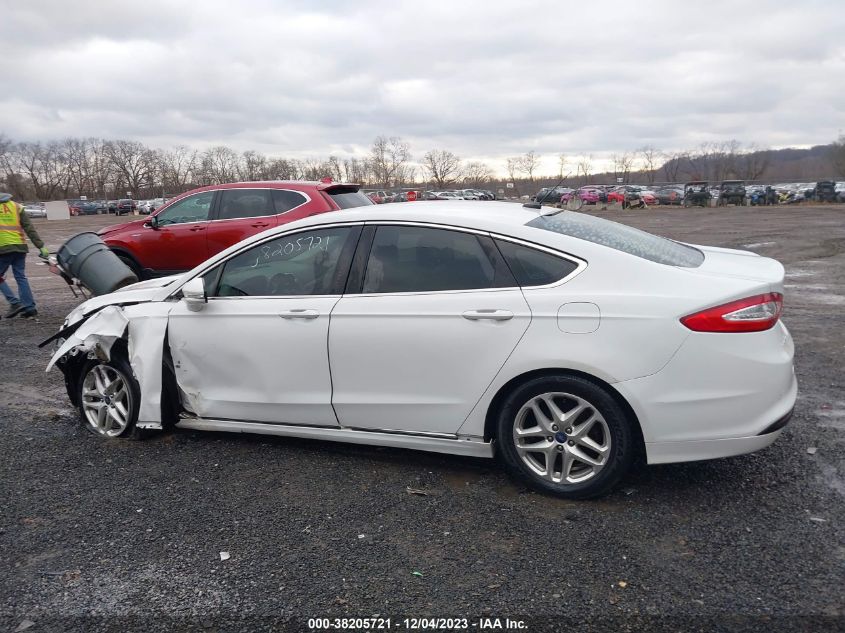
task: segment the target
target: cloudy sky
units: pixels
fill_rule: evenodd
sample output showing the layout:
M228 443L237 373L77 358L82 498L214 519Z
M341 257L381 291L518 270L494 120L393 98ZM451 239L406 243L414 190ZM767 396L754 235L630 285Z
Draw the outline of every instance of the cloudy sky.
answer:
M596 159L649 144L664 150L691 148L703 142L733 139L771 147L802 146L829 142L845 131L845 16L841 0L711 2L649 1L413 0L302 1L55 0L2 1L4 52L0 57L0 132L19 141L84 136L137 139L157 148L181 143L200 148L218 144L299 158L364 154L376 134L397 135L410 142L415 156L437 147L499 167L504 158L531 150L547 156L546 171L556 173L556 154L592 154Z

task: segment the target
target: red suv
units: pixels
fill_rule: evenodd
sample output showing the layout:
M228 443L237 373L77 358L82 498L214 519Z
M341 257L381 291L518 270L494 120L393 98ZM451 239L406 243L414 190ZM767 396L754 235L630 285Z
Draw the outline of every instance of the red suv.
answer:
M369 198L359 191L359 185L328 182L293 182L272 181L234 183L204 187L187 192L169 201L148 217L124 224L104 228L98 233L104 242L142 279L178 273L191 269L213 255L249 236L285 223L323 212L372 204Z

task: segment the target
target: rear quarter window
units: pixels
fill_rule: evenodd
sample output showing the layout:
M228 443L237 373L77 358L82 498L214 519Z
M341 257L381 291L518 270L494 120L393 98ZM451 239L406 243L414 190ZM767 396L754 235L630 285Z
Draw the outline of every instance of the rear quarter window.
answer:
M340 209L344 209L358 207L373 205L374 203L363 193L357 191L353 192L347 192L329 193L330 197Z
M540 216L528 222L526 226L562 234L601 245L654 262L673 266L695 268L703 263L705 257L702 251L692 247L618 223L584 214L566 211L555 215Z
M577 264L569 260L532 248L496 238L495 242L510 269L520 286L525 287L549 285L561 280L577 269Z

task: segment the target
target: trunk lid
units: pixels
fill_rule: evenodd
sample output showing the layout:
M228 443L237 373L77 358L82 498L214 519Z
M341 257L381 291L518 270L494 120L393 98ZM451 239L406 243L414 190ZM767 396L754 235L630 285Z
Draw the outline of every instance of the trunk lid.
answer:
M783 265L776 260L758 255L749 251L696 245L695 247L704 253L705 259L699 267L683 269L692 273L720 277L724 277L768 283L772 291L783 293L783 287L785 271Z

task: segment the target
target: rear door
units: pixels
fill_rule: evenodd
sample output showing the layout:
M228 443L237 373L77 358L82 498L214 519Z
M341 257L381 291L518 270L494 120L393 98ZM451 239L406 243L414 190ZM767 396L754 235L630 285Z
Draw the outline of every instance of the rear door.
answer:
M155 229L148 225L134 238L133 251L144 268L149 268L161 274L188 270L203 262L209 255L207 241L208 220L215 192L207 191L191 195L177 201L157 214Z
M489 236L465 231L417 225L385 225L365 229L371 248L361 238L346 293L332 311L329 348L333 385L333 405L341 426L353 428L454 434L522 337L530 321L530 312L524 297Z
M278 225L271 188L233 188L220 190L213 217L208 229L208 239L209 257L250 236Z

